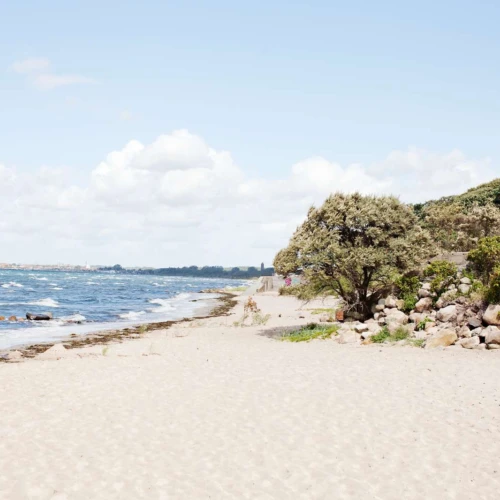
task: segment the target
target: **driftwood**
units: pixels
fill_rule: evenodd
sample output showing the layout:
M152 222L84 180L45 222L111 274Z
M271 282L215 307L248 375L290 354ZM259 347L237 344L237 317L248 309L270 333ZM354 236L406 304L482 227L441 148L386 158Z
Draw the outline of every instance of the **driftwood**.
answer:
M27 313L25 317L29 320L40 321L48 321L53 319L53 317L52 313L38 314Z

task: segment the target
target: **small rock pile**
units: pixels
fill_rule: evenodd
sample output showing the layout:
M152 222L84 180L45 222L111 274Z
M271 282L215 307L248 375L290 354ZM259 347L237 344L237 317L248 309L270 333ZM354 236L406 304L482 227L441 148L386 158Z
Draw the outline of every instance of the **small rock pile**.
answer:
M369 342L370 337L379 334L385 327L391 335L399 330L406 330L409 339L419 340L426 349L456 345L469 349L500 349L500 305L492 305L486 306L479 302L471 300L469 296L472 284L470 278L462 277L457 285L450 285L447 291L438 298L432 291L430 283L423 282L418 292L418 302L409 314L403 313L404 301L392 296L380 300L373 310L373 318L363 322L347 322L341 325L337 338L339 343L356 343Z

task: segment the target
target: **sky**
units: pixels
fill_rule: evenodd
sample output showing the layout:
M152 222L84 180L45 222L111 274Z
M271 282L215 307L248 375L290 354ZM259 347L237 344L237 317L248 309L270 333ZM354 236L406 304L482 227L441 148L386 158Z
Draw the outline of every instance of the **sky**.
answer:
M338 191L397 195L404 202L416 202L457 193L500 176L500 51L500 2L428 1L412 2L382 1L209 1L22 1L0 3L0 262L92 264L135 266L235 265L269 265L313 204L318 205L331 193Z

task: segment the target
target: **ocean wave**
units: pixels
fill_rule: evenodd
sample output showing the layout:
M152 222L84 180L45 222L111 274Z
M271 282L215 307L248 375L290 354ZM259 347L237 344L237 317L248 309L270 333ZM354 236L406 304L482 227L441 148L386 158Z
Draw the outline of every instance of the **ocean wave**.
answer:
M50 298L44 298L46 299L41 299L37 301L31 302L28 304L31 305L47 307L51 307L55 308L59 307L59 306L58 302Z
M147 311L129 311L129 312L121 314L119 314L119 317L123 319L131 320L135 320L139 318L141 316L147 313L145 312Z
M63 287L55 287L51 289L55 290L59 290L57 291L62 290L63 290Z
M85 284L92 285L99 285L99 283L91 281L89 281Z
M8 288L13 287L21 288L25 287L21 284L14 282L10 282L1 285L2 288Z
M69 322L73 323L78 322L82 322L86 320L86 317L80 314L73 314L73 315L62 317L59 319L65 322Z
M38 278L40 277L33 277L31 278L39 281L48 281L48 278L44 277Z

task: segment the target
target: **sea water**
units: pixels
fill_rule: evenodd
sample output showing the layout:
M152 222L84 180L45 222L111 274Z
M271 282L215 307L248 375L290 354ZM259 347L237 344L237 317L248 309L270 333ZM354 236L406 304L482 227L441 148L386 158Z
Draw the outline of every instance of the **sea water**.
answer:
M30 321L20 322L0 321L0 349L41 342L49 342L63 338L73 333L81 335L97 330L120 328L138 324L180 319L193 316L218 295L198 293L210 288L224 288L242 285L244 281L221 279L170 277L113 273L49 271L0 270L0 315L6 318L13 316L26 318L26 313L53 313L53 321Z

